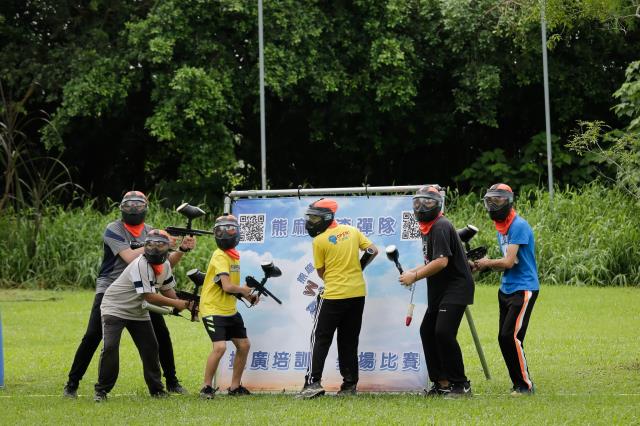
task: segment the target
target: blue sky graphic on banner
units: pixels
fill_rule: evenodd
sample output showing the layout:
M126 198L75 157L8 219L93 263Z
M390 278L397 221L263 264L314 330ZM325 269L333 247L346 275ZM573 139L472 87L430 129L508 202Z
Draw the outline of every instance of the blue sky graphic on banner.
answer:
M232 206L232 212L239 220L241 227L241 278L251 275L260 280L263 276L260 262L272 260L283 272L281 277L268 279L267 286L284 304L279 305L270 298L264 298L258 306L249 309L238 303L252 345L242 382L251 388L266 390L300 390L309 361L310 336L318 291L323 285L313 266L311 238L304 229L304 211L317 197L263 199L238 199ZM407 269L423 263L418 228L411 211L411 196L373 196L368 197L333 197L338 203L337 222L358 227L378 248L380 253L364 272L368 290L359 345L360 391L407 391L423 389L427 383L427 373L419 333L419 327L426 308L426 283L423 279L417 286L414 297L415 308L413 324L406 328L405 319L411 293L398 284L398 272L393 263L386 258L385 247L392 244L399 248L401 265ZM342 381L338 369L335 337L324 367L323 386L329 390L336 390ZM223 388L229 386L234 353L231 343L221 362L217 384Z

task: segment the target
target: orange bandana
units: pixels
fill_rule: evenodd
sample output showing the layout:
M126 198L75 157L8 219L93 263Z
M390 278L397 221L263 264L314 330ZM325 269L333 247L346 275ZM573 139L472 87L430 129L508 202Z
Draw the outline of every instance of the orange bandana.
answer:
M516 211L512 208L505 220L501 221L494 221L495 226L498 232L503 235L506 235L509 229L509 228L516 216Z
M431 221L427 222L419 222L419 224L420 230L423 235L428 235L429 231L430 232L431 228L439 219L442 215L443 215L441 211L436 218Z
M158 265L150 264L150 265L154 271L154 272L156 276L160 276L162 274L164 266L164 264Z
M144 222L138 225L131 225L124 223L124 227L136 238L140 236L144 227Z
M234 248L232 249L223 250L228 256L235 260L239 260L240 258L240 254L238 250Z

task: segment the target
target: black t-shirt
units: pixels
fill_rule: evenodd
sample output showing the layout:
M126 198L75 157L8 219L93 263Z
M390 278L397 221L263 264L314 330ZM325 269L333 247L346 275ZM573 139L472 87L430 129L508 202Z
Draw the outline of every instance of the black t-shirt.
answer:
M469 305L473 303L474 293L474 283L463 246L454 227L446 217L442 216L433 224L429 233L422 236L423 242L423 251L425 263L441 257L448 257L448 264L443 270L428 278L428 299L429 307L435 307L444 304Z

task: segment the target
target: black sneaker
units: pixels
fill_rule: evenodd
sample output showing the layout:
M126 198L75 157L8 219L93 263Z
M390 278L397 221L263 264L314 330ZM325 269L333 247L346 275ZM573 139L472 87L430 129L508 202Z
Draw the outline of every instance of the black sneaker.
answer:
M199 393L200 398L205 399L213 399L218 388L214 388L211 386L206 385L202 388Z
M176 382L172 384L167 384L167 390L169 393L173 393L177 394L184 395L188 394L188 392L184 387L183 388L179 382Z
M444 395L445 399L454 399L471 397L472 395L471 386L469 381L458 383L453 383L449 386L448 393Z
M336 394L336 396L340 397L347 396L353 396L357 395L357 392L356 385L345 385L343 384L340 389Z
M300 393L295 397L302 399L311 399L325 394L325 390L322 387L319 381L318 381L304 387Z
M228 395L235 396L251 395L251 392L247 389L241 385L236 388L232 390L230 387L228 390Z
M68 383L64 386L63 393L63 397L72 399L76 399L78 397L77 392L78 386L75 386L69 383Z
M98 403L105 402L107 401L107 392L103 391L96 391L94 397L94 401Z
M449 387L445 387L440 384L441 383L435 382L434 382L431 388L428 390L425 389L425 396L430 397L437 397L444 396L450 392L450 391Z
M535 392L535 386L531 386L533 387L531 389L527 388L523 388L514 386L512 390L510 395L513 396L517 397L522 396L530 396L534 394Z
M155 398L160 399L168 398L170 395L167 391L163 390L161 390L151 394L151 397Z

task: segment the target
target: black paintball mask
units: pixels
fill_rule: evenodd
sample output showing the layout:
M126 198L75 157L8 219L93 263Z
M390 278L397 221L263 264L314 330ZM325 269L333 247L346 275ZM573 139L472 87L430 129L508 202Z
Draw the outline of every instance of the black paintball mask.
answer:
M415 218L420 222L429 222L435 219L442 210L443 200L442 196L439 191L435 186L426 186L419 189L413 197L413 210Z
M500 183L491 186L484 196L483 199L484 205L490 217L494 221L504 221L510 213L513 206L514 197L514 193L508 185Z
M223 250L233 249L240 243L240 228L237 219L232 215L225 215L217 218L214 225L214 234L216 243L219 248Z
M333 222L335 215L334 210L329 206L338 205L332 200L321 199L312 203L311 203L305 213L305 228L311 237L315 237L325 231Z
M147 212L148 204L148 200L144 193L137 191L129 191L124 196L119 206L121 211L122 219L126 224L135 226L143 223Z
M149 264L156 265L160 265L164 264L168 257L170 249L170 239L166 231L160 230L151 230L146 237L144 245L144 256L147 260Z

